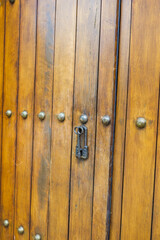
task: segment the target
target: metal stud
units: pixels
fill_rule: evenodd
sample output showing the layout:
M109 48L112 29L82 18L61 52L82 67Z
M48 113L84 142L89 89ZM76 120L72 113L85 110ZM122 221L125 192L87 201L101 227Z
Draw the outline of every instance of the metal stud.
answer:
M6 113L6 115L9 119L12 115L12 111L11 110L7 110Z
M16 0L9 0L12 5L15 1Z
M28 112L27 111L23 111L21 114L22 118L25 119L28 117Z
M80 117L80 121L82 124L86 124L88 120L88 118L86 114L82 114Z
M145 128L146 126L146 119L142 117L138 117L140 118L137 118L136 122L136 126L141 129Z
M21 235L25 234L24 233L24 229L23 226L20 226L18 229L18 233Z
M60 113L57 115L57 119L61 122L63 122L65 119L65 114L64 113Z
M36 240L41 240L41 236L38 234L36 234L34 238Z
M9 222L6 218L3 222L4 227L7 228L9 227Z
M102 117L102 122L104 126L108 126L110 124L111 120L110 116L106 115Z
M44 112L40 112L38 115L39 118L42 122L45 118L45 113Z

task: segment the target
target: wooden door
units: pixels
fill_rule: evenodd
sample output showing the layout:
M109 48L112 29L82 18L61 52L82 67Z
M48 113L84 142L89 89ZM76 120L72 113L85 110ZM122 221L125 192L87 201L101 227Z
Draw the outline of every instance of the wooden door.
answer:
M111 188L110 179L111 175L110 166L112 159L114 121L115 91L117 56L117 35L119 0L26 0L0 0L0 120L0 140L1 152L0 157L1 161L0 236L1 240L21 239L64 240L68 239L75 240L105 240L109 233L109 213L110 202L109 195ZM89 156L86 160L77 158L76 154L77 136L74 132L74 128L82 125L79 119L81 115L89 120L83 126L83 131L88 130L87 141Z
M131 1L125 0L121 0L121 7L120 41L119 56L118 83L116 119L115 144L113 172L112 211L110 238L112 240L122 239L123 240L139 240L160 239L160 215L159 202L160 198L159 185L160 181L159 164L159 98L160 50L159 46L160 42L160 27L158 23L160 14L160 2L157 0L135 0Z

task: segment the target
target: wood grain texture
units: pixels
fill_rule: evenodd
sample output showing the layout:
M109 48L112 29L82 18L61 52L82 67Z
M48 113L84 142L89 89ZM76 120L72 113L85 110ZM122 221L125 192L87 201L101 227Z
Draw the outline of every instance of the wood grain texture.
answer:
M6 18L5 41L5 55L4 78L4 92L3 115L3 125L2 148L2 156L1 193L1 211L2 221L8 218L10 225L7 229L3 227L0 234L1 234L0 239L9 240L13 238L14 220L14 197L15 169L16 147L16 131L17 109L17 99L18 77L18 63L19 41L19 0L17 0L13 6L8 0L6 3ZM4 114L8 109L12 110L12 115L10 119Z
M88 122L86 125L88 128L88 135L89 157L86 161L78 160L75 156L75 152L77 141L77 137L73 132L72 164L71 181L71 191L70 214L70 231L69 238L76 240L82 239L89 240L91 239L91 231L92 209L93 185L94 152L95 148L95 136L96 114L96 107L98 64L99 37L100 25L100 11L101 1L97 0L87 1L83 0L78 2L77 38L76 47L76 57L75 80L74 105L73 127L80 125L79 116L84 113L88 115Z
M159 111L158 128L158 132L157 147L156 164L155 181L154 201L153 204L154 204L153 211L153 215L152 230L152 234L151 239L156 240L158 240L160 237L160 208L159 204L160 200L160 190L159 186L160 182L160 113Z
M158 97L159 93L159 77L160 55L159 47L160 37L160 27L157 23L159 17L160 7L160 3L158 0L150 1L136 0L132 2L132 13L131 36L130 59L129 69L130 67L128 101L127 116L126 141L125 159L124 180L122 215L122 220L121 239L136 239L145 240L150 239L152 211L153 189L155 161L156 138L157 122ZM146 129L138 129L135 125L136 117L145 117L147 121Z
M31 0L27 1L21 1L21 11L20 34L20 46L19 69L19 82L18 105L17 144L16 174L15 197L15 220L14 235L16 239L22 239L29 240L30 211L30 202L31 180L32 154L33 120L34 94L35 63L35 53L36 31L36 0ZM17 230L20 225L24 227L25 231L23 235L19 235ZM22 118L21 114L24 110L28 112L28 116L26 120Z
M2 0L0 2L0 30L1 34L0 35L0 150L0 165L1 167L2 152L2 120L3 120L2 118L3 100L3 88L4 70L4 45L5 27L5 2L6 1ZM1 215L0 213L0 220L2 223ZM0 223L0 232L2 227L2 226ZM0 192L0 200L1 198L1 190ZM0 169L0 175L1 173L1 168ZM0 212L1 214L1 210L0 208ZM0 180L1 182L1 178Z
M54 80L53 103L53 110L52 133L52 146L51 169L50 192L49 215L49 234L48 239L63 240L67 239L68 235L68 224L69 202L69 194L70 172L71 147L72 125L73 90L74 77L75 43L76 17L76 0L59 0L58 2L57 0L56 15L55 49L54 68ZM65 113L65 122L58 122L57 115L61 112Z
M125 139L126 121L127 94L128 78L129 57L130 43L130 33L131 11L131 1L123 0L121 3L121 12L120 35L119 57L118 72L118 84L117 95L116 118L116 122L115 141L114 152L113 169L113 173L112 180L113 178L112 193L112 200L111 215L110 238L111 240L115 240L119 239L120 235L121 215L122 190L123 176L124 152Z
M109 197L109 193L110 181L109 179L110 175L111 151L111 147L112 143L111 139L112 131L112 123L108 126L104 126L102 123L102 117L105 115L109 115L113 124L113 108L114 92L116 56L117 14L118 0L112 1L114 0L109 1L103 0L102 3L101 29L100 48L99 71L98 107L97 110L97 123L96 146L95 171L94 182L93 216L92 237L93 240L101 239L99 240L105 240L108 235L106 223L107 223L107 205Z
M5 26L5 1L1 0L0 3L0 23L1 21L0 28L0 33L1 31L0 38L0 136L1 136L2 128L2 109L3 105L2 101L3 93L3 80L4 64L4 40L5 28L4 30ZM0 147L1 145L1 137L0 138ZM1 155L0 157L1 158ZM0 161L1 163L1 160Z
M40 0L38 2L37 43L36 70L35 102L34 130L34 140L33 161L32 184L31 214L31 226L30 239L33 239L35 234L39 233L43 239L47 239L48 217L48 203L49 187L50 161L51 155L50 151L51 147L51 122L52 100L53 67L54 45L54 32L55 10L55 1L45 0L47 1ZM39 112L45 112L46 116L43 122L38 117Z

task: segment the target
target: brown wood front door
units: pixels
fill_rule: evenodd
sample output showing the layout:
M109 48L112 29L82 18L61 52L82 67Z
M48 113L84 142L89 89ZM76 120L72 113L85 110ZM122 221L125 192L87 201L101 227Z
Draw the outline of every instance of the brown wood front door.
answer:
M158 24L160 17L160 1L156 0L121 0L121 7L120 41L119 54L118 83L116 117L115 144L114 151L112 205L112 210L110 236L110 240L159 240L160 238L160 150L160 125L159 110L160 56L160 25Z
M117 46L118 0L36 0L0 0L0 117L1 175L0 214L1 218L0 225L0 240L22 239L49 240L105 240L108 235L108 213L110 202L108 197L110 190L110 165L112 158L112 151L114 120L114 107ZM89 151L89 157L85 160L76 158L77 135L73 132L74 128L81 125L80 118L82 114L89 119L85 125L88 129L87 144Z

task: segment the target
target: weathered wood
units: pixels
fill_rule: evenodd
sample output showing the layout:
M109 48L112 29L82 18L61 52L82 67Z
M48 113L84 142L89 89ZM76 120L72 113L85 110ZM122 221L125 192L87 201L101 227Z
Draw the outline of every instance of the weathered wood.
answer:
M4 70L4 45L5 27L5 2L6 1L2 0L0 2L0 23L1 21L0 28L0 33L1 31L0 38L0 150L0 165L1 167L2 154L1 149L2 151L2 123L3 119L2 118L3 100L3 88ZM0 220L2 224L3 219L2 221L1 210L0 208ZM3 231L1 230L3 226L0 223L0 232ZM0 200L1 198L1 190L0 192ZM0 168L0 172L1 174L1 170ZM0 180L1 182L1 178Z
M3 105L2 101L3 95L3 81L4 59L4 37L5 32L4 27L5 27L4 22L5 24L5 1L3 1L1 0L0 5L0 23L1 21L0 28L0 33L1 31L0 38L0 111L1 117L2 115L2 109ZM0 119L0 136L1 136L2 128L2 117ZM0 138L0 147L1 145L1 137ZM0 158L1 159L1 155ZM0 161L1 163L1 160Z
M77 142L77 135L73 134L72 161L71 184L70 220L70 232L69 237L76 240L81 239L91 239L92 210L93 184L94 159L95 143L96 108L97 85L98 65L99 36L100 26L100 0L92 0L87 1L83 0L78 2L77 36L76 49L76 57L75 80L74 105L73 127L80 125L79 116L84 113L88 115L88 122L86 125L88 128L88 135L89 157L86 161L78 160L75 155L75 151Z
M114 156L113 161L112 192L112 200L111 215L110 238L112 240L116 240L120 238L121 218L122 187L123 179L123 175L124 153L125 138L126 122L126 118L127 96L128 76L129 60L130 34L131 12L131 1L123 0L121 3L121 12L120 35L119 57L118 74L118 84L117 95L116 118L116 126L115 137Z
M132 2L132 13L131 36L129 75L128 106L127 111L127 123L126 134L125 157L124 180L123 195L122 220L121 239L138 239L145 240L150 239L151 229L152 209L154 177L156 140L157 120L158 99L159 93L159 77L160 55L159 47L160 37L160 26L156 23L159 20L160 4L159 0L150 1L136 0ZM148 121L145 129L138 129L135 125L137 117L143 117Z
M4 83L4 91L3 114L3 123L2 146L2 156L1 179L1 209L2 223L5 219L9 219L9 228L2 227L0 233L0 239L4 240L8 240L13 239L14 223L14 209L15 171L16 147L16 136L17 114L17 100L18 78L18 63L19 41L19 0L16 0L15 4L11 5L9 1L6 1L6 7L5 46L5 50ZM12 112L11 118L8 118L5 113L9 108Z
M159 111L158 127L157 132L158 130L157 137L158 135L157 142L157 146L156 163L155 181L154 202L153 203L153 215L152 230L152 234L151 239L156 240L158 240L160 237L160 208L159 204L160 200L160 190L159 186L160 182L160 113Z
M29 240L30 211L30 202L31 180L32 154L33 122L34 95L34 89L35 67L35 55L36 33L36 0L31 0L27 1L21 1L21 11L20 34L20 45L19 68L19 88L18 99L17 140L17 148L16 171L15 200L15 218L14 235L16 239L22 239ZM25 231L23 235L19 235L17 228L22 225ZM22 118L21 114L25 109L28 113L28 116L26 120Z
M5 2L6 1L2 0L0 2L0 23L1 21L0 28L0 33L1 31L0 38L0 149L1 149L2 145L1 144L2 140L1 135L2 137L2 117L3 99L3 87L4 69L4 45L5 27ZM0 152L0 167L1 165L1 159L2 155L1 151ZM0 213L0 220L2 223L1 215ZM0 224L0 232L2 226ZM1 191L0 193L0 199L1 197ZM0 171L1 173L1 169Z
M50 165L51 151L50 153L51 145L51 123L52 101L53 66L54 46L54 32L55 10L55 1L47 0L45 1L42 0L38 1L37 40L36 73L35 96L35 104L34 127L34 138L33 161L32 184L31 213L31 224L30 239L33 239L34 235L38 233L41 235L42 239L47 239L48 217L48 207L49 185ZM45 112L46 115L44 120L42 122L38 117L39 112Z
M74 74L75 46L76 16L76 0L62 0L58 1L57 0L56 15L55 49L54 68L54 80L53 103L52 137L52 146L51 169L50 191L49 214L49 234L48 239L56 239L63 240L67 239L68 235L68 224L69 202L69 194L70 172L71 147L72 125L73 90ZM65 113L65 122L58 122L57 115L62 112Z
M92 239L95 240L99 239L101 240L105 240L108 235L106 223L108 214L107 212L107 208L109 196L110 180L111 153L112 137L112 128L114 120L113 112L114 110L113 106L115 94L114 89L115 78L116 52L117 26L117 15L118 1L116 0L115 1L111 0L109 1L103 0L102 3L101 29L100 48L99 71L99 80L97 117L96 150L95 165L94 188L93 211ZM102 117L105 115L109 115L111 119L111 124L108 126L104 126L102 123Z

